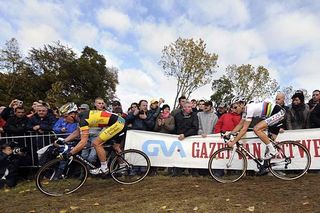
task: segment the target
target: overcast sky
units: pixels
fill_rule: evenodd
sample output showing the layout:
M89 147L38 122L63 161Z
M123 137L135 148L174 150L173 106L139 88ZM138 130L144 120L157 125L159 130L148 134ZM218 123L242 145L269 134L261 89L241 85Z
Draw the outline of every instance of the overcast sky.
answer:
M319 89L320 35L320 1L306 0L266 1L214 0L182 0L178 1L162 0L139 1L135 0L94 0L54 0L50 1L38 0L0 0L0 43L3 48L6 41L13 37L17 39L24 54L32 47L39 47L57 40L73 48L76 52L80 53L84 46L91 46L106 57L108 66L116 66L119 70L119 83L116 93L126 109L131 102L143 99L159 98L163 97L171 106L174 100L176 81L164 76L163 71L158 63L163 47L173 42L179 37L186 38L203 39L206 43L209 52L218 54L218 72L213 78L218 78L224 71L227 65L251 64L255 66L261 65L267 68L282 87L291 85L295 88L304 88L310 90ZM195 92L191 97L198 99L208 99L212 93L209 85Z

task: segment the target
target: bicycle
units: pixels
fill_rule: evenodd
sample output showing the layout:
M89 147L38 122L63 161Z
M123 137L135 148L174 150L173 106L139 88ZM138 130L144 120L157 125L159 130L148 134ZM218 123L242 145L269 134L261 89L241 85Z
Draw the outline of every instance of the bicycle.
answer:
M89 169L97 169L94 165L82 158L81 154L78 154L65 161L61 158L57 158L48 162L40 168L36 175L36 187L43 193L50 196L60 196L73 193L82 187L88 178ZM143 180L147 175L150 169L151 164L147 155L139 150L129 149L118 153L112 150L109 154L107 161L109 166L109 173L103 175L111 174L109 175L117 182L121 184L134 184ZM69 149L68 145L54 143L55 146L64 149L58 154L60 156ZM107 147L112 147L112 145L107 145Z
M258 173L261 175L270 171L273 176L283 180L294 180L299 178L306 174L311 164L311 157L307 148L303 145L295 141L289 141L275 142L269 137L271 144L272 142L277 151L276 156L268 160L264 160L257 157L244 148L242 143L237 142L235 146L222 148L213 153L209 160L208 167L211 176L217 181L222 183L235 182L242 178L245 174L248 164L247 156L251 158L256 164L259 171ZM225 143L231 140L237 134L226 135L225 133L221 133Z

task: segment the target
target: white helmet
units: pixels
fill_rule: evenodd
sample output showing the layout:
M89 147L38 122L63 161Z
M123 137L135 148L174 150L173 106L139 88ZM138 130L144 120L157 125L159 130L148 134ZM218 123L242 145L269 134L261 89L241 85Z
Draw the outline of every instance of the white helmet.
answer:
M61 115L69 114L69 113L73 112L77 112L78 110L78 108L76 104L72 102L68 102L70 103L67 103L60 107L59 112L60 110Z
M232 98L231 103L232 104L238 103L241 102L246 103L247 102L245 98L242 96L236 96Z

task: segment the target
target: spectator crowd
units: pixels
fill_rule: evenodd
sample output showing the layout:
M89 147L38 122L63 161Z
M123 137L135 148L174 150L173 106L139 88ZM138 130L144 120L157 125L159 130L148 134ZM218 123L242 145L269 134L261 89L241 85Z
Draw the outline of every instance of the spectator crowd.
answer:
M120 101L112 101L112 112L117 114L125 119L128 127L128 129L150 131L171 134L176 134L179 140L183 141L185 137L196 135L207 137L207 135L224 131L231 131L241 121L241 115L236 105L229 105L226 103L219 103L216 107L212 101L202 100L187 100L184 95L179 98L179 104L177 108L173 109L160 98L159 100L153 99L149 102L146 100L142 100L132 103L126 113L122 108ZM0 133L2 137L11 137L22 136L29 132L36 134L44 134L53 131L62 137L66 137L76 131L78 131L78 125L73 117L75 112L61 114L57 108L51 108L49 104L41 100L33 102L31 112L26 112L22 101L15 99L6 107L0 106ZM312 99L307 102L302 92L297 90L291 98L292 100L291 105L285 106L285 94L280 92L276 96L275 103L283 107L286 111L286 117L282 127L282 131L288 130L312 128L320 128L320 90L314 90L312 94ZM13 153L14 148L12 144L4 143L0 141L1 148L0 157L0 188L6 184L10 187L16 185L16 179L13 174L17 174L17 168L21 164L11 160L13 155L23 155L21 152ZM82 151L82 156L89 161L93 163L97 162L97 156L94 149L86 149ZM94 102L94 110L106 110L106 105L104 99L97 97ZM101 128L90 128L90 135L87 147L91 147L93 139L98 136ZM170 176L181 176L185 171L180 168L171 168L166 171ZM89 104L84 103L79 105L78 112L90 110ZM194 169L190 169L186 171L193 176L197 176L202 172ZM31 145L37 150L40 148L43 141L39 141ZM157 174L159 168L152 168L151 172L152 176ZM21 147L25 145L23 145L18 139L18 144L14 144Z

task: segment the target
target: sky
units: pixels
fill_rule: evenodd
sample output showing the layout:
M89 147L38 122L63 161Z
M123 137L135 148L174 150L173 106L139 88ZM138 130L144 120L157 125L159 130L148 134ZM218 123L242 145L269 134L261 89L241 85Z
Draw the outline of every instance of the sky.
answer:
M16 38L24 55L33 47L37 48L58 40L72 48L79 54L86 45L95 49L107 59L107 66L118 68L119 82L116 93L124 108L129 107L130 103L145 99L149 101L153 98L164 98L166 102L173 106L176 88L176 80L165 76L159 62L163 48L181 38L203 39L207 45L207 52L219 54L218 67L213 79L217 79L225 72L225 68L229 65L251 64L256 67L261 65L268 69L271 75L282 87L291 86L295 88L306 88L310 93L315 89L319 89L320 72L318 66L320 59L320 1L308 0L270 0L266 1L234 0L136 0L38 0L0 0L0 46L4 47L5 42L12 38ZM212 93L211 85L207 85L194 92L191 97L197 99L209 99Z

